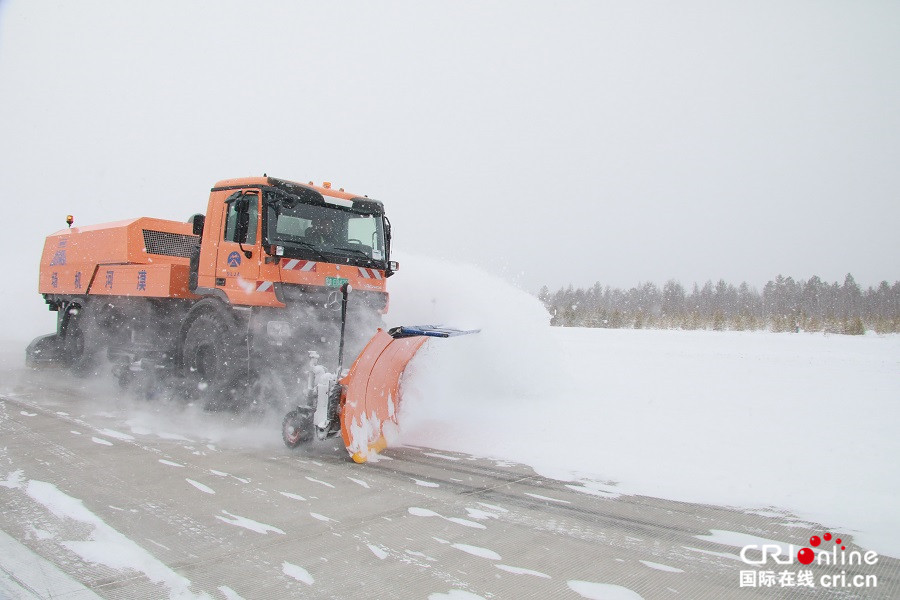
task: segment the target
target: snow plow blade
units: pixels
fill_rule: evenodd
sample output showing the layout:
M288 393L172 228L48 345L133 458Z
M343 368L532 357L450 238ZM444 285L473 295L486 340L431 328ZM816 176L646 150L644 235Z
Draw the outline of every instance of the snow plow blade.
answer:
M474 333L479 330L466 331L436 326L395 327L386 332L380 328L363 350L341 382L346 390L340 413L341 433L345 444L353 460L358 463L366 462L370 457L387 447L388 438L397 436L397 416L400 400L400 381L406 366L429 337L439 337L444 338Z

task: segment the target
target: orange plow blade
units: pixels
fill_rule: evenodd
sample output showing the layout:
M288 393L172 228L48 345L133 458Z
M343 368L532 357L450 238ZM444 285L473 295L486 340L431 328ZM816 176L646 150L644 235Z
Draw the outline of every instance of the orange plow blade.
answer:
M340 411L341 433L345 444L353 460L358 463L366 462L370 457L386 448L388 439L397 434L397 417L400 401L400 381L406 366L429 337L449 337L476 332L429 326L398 327L386 332L380 329L369 342L340 383L345 387L345 397Z

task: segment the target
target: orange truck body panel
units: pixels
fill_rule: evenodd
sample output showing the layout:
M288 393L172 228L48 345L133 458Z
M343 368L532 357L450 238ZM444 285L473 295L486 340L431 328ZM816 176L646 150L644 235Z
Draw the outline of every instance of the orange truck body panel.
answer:
M38 291L43 294L140 296L163 298L197 298L188 290L189 258L150 253L154 248L147 248L148 235L172 234L182 240L193 238L191 224L144 217L130 220L84 227L74 227L54 233L46 238L42 255Z

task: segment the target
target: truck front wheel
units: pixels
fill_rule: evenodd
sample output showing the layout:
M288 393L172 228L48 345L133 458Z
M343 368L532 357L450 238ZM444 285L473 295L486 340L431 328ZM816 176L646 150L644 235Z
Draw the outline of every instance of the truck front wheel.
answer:
M241 385L246 382L246 372L244 361L240 360L240 343L226 323L212 314L202 314L192 321L185 335L182 348L183 364L185 375L196 387L207 408L214 409L232 407L240 404L239 398L242 394Z

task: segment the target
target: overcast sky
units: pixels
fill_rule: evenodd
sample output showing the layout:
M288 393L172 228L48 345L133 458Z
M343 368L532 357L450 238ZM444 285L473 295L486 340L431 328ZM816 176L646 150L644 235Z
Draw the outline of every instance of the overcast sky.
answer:
M5 194L3 322L9 335L23 335L52 322L35 290L42 237L62 227L68 212L82 225L144 215L182 220L205 209L209 188L219 179L265 173L299 181L326 181L386 202L398 250L475 263L529 290L596 283L627 287L643 282L726 280L758 286L778 274L840 280L850 271L864 286L900 277L900 1L645 2L120 2L0 0L0 180Z

